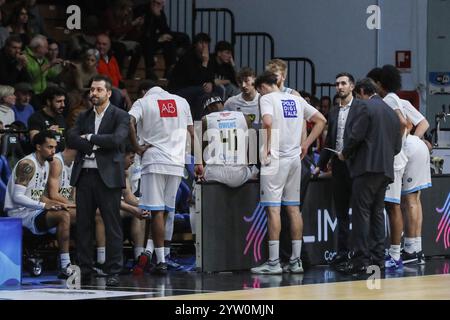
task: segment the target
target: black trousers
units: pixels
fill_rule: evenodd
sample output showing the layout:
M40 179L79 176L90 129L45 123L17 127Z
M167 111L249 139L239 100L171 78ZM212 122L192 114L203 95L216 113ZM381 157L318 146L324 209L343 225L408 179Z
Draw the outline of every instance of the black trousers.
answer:
M121 188L108 188L104 183L97 169L82 169L78 182L76 192L77 245L78 261L81 270L83 274L90 274L94 265L95 221L96 210L99 209L105 226L106 244L106 257L104 271L109 274L117 274L121 272L123 265L123 241L122 224L120 214Z
M353 245L355 253L354 258L357 262L365 265L369 265L373 262L380 263L384 257L385 224L383 210L384 212L384 199L386 188L389 183L389 179L382 173L367 173L353 179L352 196L352 233Z
M349 212L350 202L352 191L352 182L349 171L345 162L339 160L336 158L332 160L332 184L333 200L337 219L338 237L338 252L344 254L348 253L349 249L350 233L349 228L350 218L348 212Z

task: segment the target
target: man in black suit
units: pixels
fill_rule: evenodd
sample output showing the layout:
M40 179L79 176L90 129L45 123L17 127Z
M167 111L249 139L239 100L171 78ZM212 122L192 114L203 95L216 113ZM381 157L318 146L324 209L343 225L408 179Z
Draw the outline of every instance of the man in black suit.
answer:
M105 271L108 275L107 286L119 286L118 274L122 271L123 261L122 253L123 239L120 212L121 189L125 187L124 164L124 146L129 130L129 117L127 113L111 104L109 100L112 86L111 80L105 76L99 75L92 78L90 90L90 99L94 107L80 114L77 119L74 127L70 130L68 143L71 148L78 150L71 177L71 185L76 186L77 244L77 249L79 262L82 273L82 279L89 280L91 276L94 262L93 255L95 216L97 208L99 208L105 225L106 243L106 252Z
M315 170L315 174L324 171L331 157L333 200L337 219L338 235L338 247L337 254L330 263L331 265L339 270L345 265L348 259L349 249L349 211L352 183L347 165L344 161L339 160L335 153L329 150L323 149L320 155L317 168ZM361 101L353 98L354 82L354 77L348 73L341 73L336 76L336 87L337 93L340 99L340 104L332 109L328 115L328 130L325 142L323 146L341 152L344 147L344 140L350 129L356 114L355 108L358 108Z
M352 192L352 234L354 255L347 265L346 272L351 273L366 272L368 266L373 263L381 267L384 266L384 241L385 237L384 226L384 197L387 185L394 180L394 170L393 166L394 156L401 151L401 139L400 122L396 114L376 93L376 87L372 80L365 79L358 82L355 87L356 94L366 99L359 107L352 126L344 142L344 150L337 156L342 160L347 160L351 177L353 179Z

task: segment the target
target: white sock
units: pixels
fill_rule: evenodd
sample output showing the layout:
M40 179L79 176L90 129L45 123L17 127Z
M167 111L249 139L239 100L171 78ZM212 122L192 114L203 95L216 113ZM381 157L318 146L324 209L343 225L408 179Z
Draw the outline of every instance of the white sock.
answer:
M279 240L274 240L276 241L268 241L269 247L269 260L271 261L275 261L279 259Z
M134 256L136 261L141 254L142 252L143 254L144 248L142 247L134 247Z
M97 263L102 264L104 264L106 259L105 251L106 253L105 247L97 247Z
M164 247L164 255L165 257L170 255L170 247Z
M415 238L404 237L404 246L405 252L410 253L414 253L415 251Z
M161 248L156 247L158 248L155 248L155 251L157 259L157 263L163 262L164 264L165 260L164 251L164 247L159 247Z
M60 260L61 268L65 268L70 264L71 264L70 258L70 254L68 253L61 253L60 256Z
M154 249L154 244L152 239L148 239L147 244L145 250L150 256L151 256L155 248Z
M415 240L415 246L416 252L421 252L422 250L422 237L418 237L414 238Z
M396 261L400 259L400 245L391 245L389 249L389 255L396 260Z
M302 240L292 240L292 253L290 259L290 260L294 260L301 257L301 252Z

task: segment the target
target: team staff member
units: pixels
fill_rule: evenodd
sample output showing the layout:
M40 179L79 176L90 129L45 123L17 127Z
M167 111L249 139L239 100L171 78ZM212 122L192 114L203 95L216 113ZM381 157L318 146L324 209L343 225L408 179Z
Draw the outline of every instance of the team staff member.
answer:
M106 282L107 286L119 286L119 275L123 266L123 237L120 213L120 205L122 189L125 185L124 154L123 150L129 131L129 117L127 113L110 103L112 84L108 76L98 75L92 78L90 89L90 99L94 107L82 113L78 117L74 126L69 133L69 147L78 150L71 177L71 185L76 187L77 227L77 249L82 276L82 280L88 281L92 274L94 264L93 260L94 226L96 210L99 209L105 226L106 244L106 250L105 271L108 275Z

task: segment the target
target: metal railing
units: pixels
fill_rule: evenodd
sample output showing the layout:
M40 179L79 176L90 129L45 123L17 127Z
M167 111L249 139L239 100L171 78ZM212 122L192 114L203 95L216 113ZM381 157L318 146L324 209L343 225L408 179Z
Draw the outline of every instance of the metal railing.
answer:
M267 33L251 32L235 32L235 50L234 54L236 66L240 68L245 67L251 67L257 74L263 71L267 61L273 58L274 54L274 41L271 35Z
M293 89L300 91L304 90L315 95L316 91L315 82L315 65L310 59L301 57L302 58L286 57L276 57L286 62L288 66L288 74L286 78L286 86Z
M335 84L331 83L317 83L316 86L316 93L319 99L320 98L324 96L329 96L332 100L336 93Z
M235 26L235 22L233 13L229 9L223 8L195 8L195 21L194 26L195 34L202 32L209 34L211 38L210 48L212 52L216 43L220 41L227 41L234 44Z
M195 32L195 27L194 23L195 19L195 14L196 0L166 0L164 9L167 17L167 21L172 31L181 32L188 34L192 38Z

